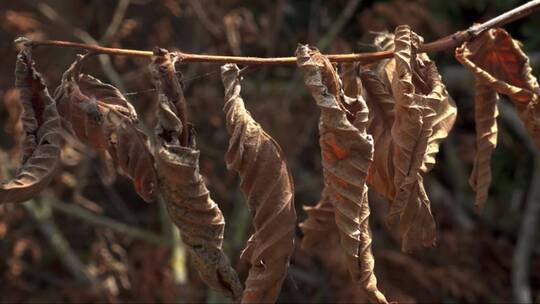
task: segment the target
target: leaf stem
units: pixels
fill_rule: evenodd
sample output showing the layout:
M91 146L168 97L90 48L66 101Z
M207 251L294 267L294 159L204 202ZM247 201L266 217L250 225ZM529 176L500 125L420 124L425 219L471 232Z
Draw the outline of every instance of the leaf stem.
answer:
M463 31L459 31L451 35L443 37L435 41L423 44L418 51L423 52L433 52L451 50L465 42L473 40L480 34L485 31L492 28L499 27L527 16L539 10L540 10L540 0L533 0L504 13L483 23L474 25ZM194 54L177 51L178 56L185 62L230 63L234 63L244 65L283 65L296 64L296 57L252 57ZM35 47L42 46L49 46L63 48L73 48L82 49L101 54L106 54L118 56L143 57L152 57L152 51L147 51L131 49L111 48L105 47L95 44L88 44L55 40L39 40L33 41L22 37L15 40L16 43L22 42L29 46ZM377 51L379 52L340 54L335 54L325 55L331 62L355 62L357 61L367 63L389 58L393 56L393 51Z

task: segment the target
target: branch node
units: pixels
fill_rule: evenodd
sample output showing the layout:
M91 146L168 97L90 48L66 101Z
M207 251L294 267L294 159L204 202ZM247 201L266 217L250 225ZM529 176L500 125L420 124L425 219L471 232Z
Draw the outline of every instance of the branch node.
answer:
M31 47L33 41L30 39L26 37L22 36L18 37L14 40L15 45L16 44L22 44L26 47Z

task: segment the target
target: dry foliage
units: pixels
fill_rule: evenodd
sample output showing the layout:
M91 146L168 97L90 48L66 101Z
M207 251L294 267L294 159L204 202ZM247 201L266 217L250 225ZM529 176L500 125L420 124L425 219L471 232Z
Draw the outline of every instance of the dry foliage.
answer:
M477 193L476 202L477 210L481 210L487 199L489 186L491 179L491 172L490 165L491 155L497 143L497 130L496 119L498 114L497 109L497 93L507 95L513 102L523 123L538 147L540 147L540 110L538 105L540 94L540 88L536 79L532 74L532 70L529 63L529 59L521 49L521 43L515 40L503 29L499 28L483 32L474 42L466 43L456 49L456 59L474 74L476 83L475 113L477 138L477 151L473 170L470 180L471 185Z
M371 233L369 227L369 217L368 190L366 184L367 173L372 161L373 153L373 138L365 132L368 121L368 110L364 100L356 92L350 100L345 100L341 82L330 62L317 50L311 49L307 46L299 46L296 52L299 67L303 70L306 83L321 110L321 114L319 122L320 144L322 153L324 180L327 194L335 209L335 221L339 231L342 247L346 254L351 275L354 281L360 285L368 295L370 301L378 303L387 303L386 298L377 290L377 281L374 274L374 260L371 251Z
M336 230L334 207L325 188L321 195L321 199L314 207L304 205L303 208L307 215L307 219L299 225L303 232L304 236L303 236L301 245L303 250L312 250L315 248L325 246L329 233L330 233Z
M84 157L82 150L95 152L106 172L99 172L104 186L111 186L117 170L129 178L138 194L148 203L159 197L165 201L169 217L180 231L196 270L208 286L236 302L249 303L275 303L278 299L294 256L296 219L293 177L280 146L247 111L241 96L241 71L234 63L221 66L221 77L224 87L225 128L230 137L225 158L227 168L237 173L252 217L253 231L241 255L250 268L244 285L223 249L225 216L211 196L200 165L195 130L190 121L181 75L176 66L183 58L176 53L155 47L149 69L157 96L154 101L156 124L152 144L140 125L136 110L117 88L81 71L84 64L97 53L79 55L65 72L52 98L40 74L35 69L29 44L17 55L15 89L4 95L9 117L7 130L16 137L19 133L25 137L14 141L21 146L22 163L12 179L0 185L0 204L20 202L34 198L51 183L59 168ZM373 250L369 219L372 209L381 210L381 200L369 202L369 187L390 203L385 224L399 236L402 251L407 252L436 245L437 236L435 218L424 184L425 177L434 168L441 143L446 139L456 120L457 109L442 80L435 63L424 53L419 53L424 40L408 25L399 25L393 33L379 33L372 44L380 50L394 50L394 57L365 65L357 63L334 64L317 50L300 44L295 55L305 83L320 111L318 125L324 186L316 206L303 206L308 218L299 225L303 233L301 247L327 259L322 263L336 272L350 273L355 289L361 290L371 303L389 303L377 284L387 291L383 276L375 276L375 255L383 261L376 271L382 272L389 266L411 272L414 285L428 292L448 280L448 294L459 294L470 286L462 297L474 300L477 294L489 297L491 287L472 281L472 273L449 269L432 269L408 256L383 250ZM540 88L521 45L502 29L491 29L456 49L456 59L475 75L476 153L469 182L476 193L475 207L480 211L487 200L491 178L491 158L497 144L498 94L508 95L536 145L540 148ZM188 1L192 10L206 25L214 39L222 37L233 54L241 54L243 42L258 42L260 33L271 32L269 23L259 29L257 19L248 9L240 8L226 13L208 12L196 1ZM118 287L128 289L130 285L126 251L119 246L112 250L104 242L94 249L96 276L105 281L105 293L118 295ZM373 12L389 17L392 23L408 23L443 31L425 11L400 0L373 7ZM82 196L83 181L75 181L79 175L62 172L59 183L70 184L74 201L97 212L104 210ZM160 285L156 274L147 286L139 286L141 297L152 300L174 301L173 290L156 297L153 288ZM167 248L158 252L140 252L142 273L152 272L156 264L150 259L167 260ZM40 23L29 17L8 13L8 24L29 23L29 28L40 28ZM17 253L13 268L22 267L22 253ZM180 7L172 1L166 1L169 8L179 14ZM327 252L339 238L341 251ZM164 21L159 32L166 37L169 21ZM217 15L223 20L224 30L212 22ZM417 11L412 16L400 16L398 10ZM214 127L220 124L220 116L209 119ZM275 46L267 43L268 54L276 51ZM84 165L86 172L92 165L88 160ZM32 252L32 258L38 259L39 254ZM1 224L0 236L6 233Z
M62 82L55 92L59 113L65 120L68 128L84 143L103 153L107 151L112 157L117 165L121 168L121 172L126 175L132 180L139 195L146 201L153 201L156 194L157 180L154 168L154 160L148 142L147 136L137 128L138 119L135 109L116 88L89 75L80 73L83 63L88 55L79 56L62 77Z
M23 109L22 118L23 129L26 135L22 143L22 163L12 180L0 184L0 203L9 203L22 202L33 198L46 187L54 176L59 165L61 140L60 131L60 117L57 111L55 102L51 97L40 74L35 69L31 50L24 48L17 57L15 73L16 79L15 83Z
M441 106L448 99L446 90L433 63L416 55L416 50L422 41L420 37L414 33L406 26L400 26L396 28L394 40L395 48L395 67L391 81L392 91L395 102L395 117L391 133L394 144L393 164L394 168L394 184L396 192L391 205L388 217L388 223L392 225L399 222L399 230L402 237L402 249L407 251L419 246L431 246L435 244L436 236L435 231L436 227L431 211L430 202L424 189L422 173L428 171L434 161L433 155L438 151L438 144L439 138L434 130ZM449 124L442 127L445 136L448 132Z
M224 111L226 115L226 124L227 130L231 137L226 155L227 167L238 172L241 179L240 187L245 195L252 214L255 231L249 239L246 247L242 253L242 258L248 260L251 265L242 299L242 303L272 303L277 300L283 282L286 276L289 263L294 247L294 234L296 222L296 215L293 202L294 196L294 187L291 173L287 166L280 147L261 127L246 110L241 95L240 72L237 66L233 64L227 64L222 67L222 78L225 89Z
M187 123L180 118L185 116L185 101L180 81L177 76L174 64L177 58L172 54L157 48L150 67L158 93L158 124L156 128L156 135L158 142L156 149L156 166L159 178L160 192L166 201L169 214L176 226L180 229L184 243L188 246L197 269L206 283L213 288L236 300L240 300L242 293L242 286L236 273L222 249L225 221L220 209L212 199L199 171L199 152L196 148L194 132L188 136L182 135L191 131L184 127ZM184 139L188 141L188 145L181 144Z

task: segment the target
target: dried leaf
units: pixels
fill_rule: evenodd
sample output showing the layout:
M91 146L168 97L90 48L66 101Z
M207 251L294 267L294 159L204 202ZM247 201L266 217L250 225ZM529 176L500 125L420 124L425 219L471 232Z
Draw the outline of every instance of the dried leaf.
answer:
M60 114L67 122L69 127L81 141L99 151L107 150L124 174L132 180L138 194L146 201L153 201L156 195L157 179L154 169L154 160L149 146L147 137L136 125L138 121L135 109L116 88L89 75L79 73L85 56L79 56L63 76L61 85L56 89L55 96Z
M389 90L373 71L366 69L361 69L360 75L364 89L364 94L370 113L368 129L368 133L373 136L375 152L373 158L373 163L369 171L367 181L379 194L388 199L393 200L395 196L395 188L393 179L394 173L394 166L393 162L394 146L391 133L392 125L394 121L394 99Z
M244 303L262 303L275 302L279 295L282 283L285 278L294 246L294 237L296 218L293 201L294 197L294 189L292 176L287 166L280 147L258 124L245 109L243 100L240 95L241 88L239 70L235 64L227 64L222 67L222 78L225 89L225 101L224 110L226 114L226 124L227 130L230 135L229 147L226 156L227 167L238 172L241 178L241 189L247 198L247 202L253 215L255 230L242 254L242 258L248 259L251 265L242 301Z
M369 227L369 217L368 190L366 183L367 174L373 158L373 141L371 136L366 133L368 118L368 109L362 98L356 100L356 111L352 114L348 109L341 88L339 78L329 61L317 50L312 50L307 46L300 45L296 52L299 67L303 70L305 82L321 110L319 125L325 184L331 200L334 204L335 212L335 220L340 234L341 244L346 254L350 273L354 282L359 284L367 294L370 301L377 303L387 303L386 297L377 289L377 281L373 271L374 267L374 260L371 250L371 233Z
M536 79L532 74L528 58L521 49L521 44L515 40L503 29L498 28L489 30L483 33L474 41L467 43L456 49L456 59L474 73L476 85L475 90L475 115L477 139L477 150L472 173L469 181L476 193L475 205L478 212L482 210L488 196L488 191L491 180L491 170L490 166L491 156L497 144L497 129L496 118L498 114L497 107L498 93L508 95L515 105L521 119L538 147L540 147L540 110L538 105L540 93L540 88Z
M433 65L428 63L424 66L420 66L416 56L416 49L421 42L421 38L411 31L408 26L398 26L395 33L395 69L392 81L392 90L395 101L395 119L391 131L394 144L394 183L396 190L396 194L387 217L388 223L392 226L399 222L399 229L402 239L402 250L409 251L421 245L428 246L434 245L436 238L436 225L431 213L430 202L424 190L421 173L426 171L425 158L429 153L429 142L433 135L433 131L440 105L447 95L445 88Z
M199 151L195 147L195 139L193 135L189 136L190 146L181 146L178 138L184 138L181 133L189 131L181 126L187 124L176 115L183 110L177 108L178 101L184 99L172 58L173 54L156 48L150 67L158 93L158 124L156 128L156 135L158 143L156 147L156 165L159 179L160 190L166 202L169 215L182 234L182 239L191 252L195 265L204 281L212 288L220 291L236 301L242 297L242 286L236 274L222 248L225 222L221 211L216 203L212 199L199 171Z
M318 204L312 207L308 206L302 206L308 217L305 221L299 224L299 226L302 230L304 234L301 245L302 249L307 250L311 250L319 246L323 246L328 239L328 233L336 230L334 207L330 200L326 190L323 190L322 197Z
M497 145L497 120L498 112L497 103L499 98L495 90L494 90L481 79L477 78L475 85L475 105L476 137L476 153L472 172L469 181L476 193L475 206L477 211L482 210L488 196L488 192L491 181L491 156Z
M394 170L392 155L394 154L390 129L394 122L394 97L392 93L392 83L395 76L396 59L382 61L371 70L363 68L359 71L364 87L364 94L370 110L370 120L368 132L374 136L375 148L374 163L368 176L368 181L378 193L389 199L393 199L395 195L395 186L393 182ZM433 131L428 141L427 151L420 171L425 173L429 172L435 164L435 157L439 150L439 145L447 136L454 124L458 112L454 102L444 88L442 98L438 104L434 120ZM426 90L426 79L432 78L432 82L441 82L441 78L434 64L426 54L420 54L413 59L412 66L415 85L421 85ZM387 33L381 33L375 37L375 45L382 50L390 50L395 47L394 43L395 35Z
M178 125L177 119L180 120L179 130L175 130L177 138L179 135L180 144L185 147L188 143L189 132L182 132L182 130L188 130L186 117L187 107L182 89L183 85L176 72L175 65L179 58L173 54L163 49L155 48L153 52L157 55L153 57L154 62L153 65L157 68L152 68L151 72L153 76L154 82L157 87L158 92L161 92L160 97L160 105L162 97L168 100L164 104L170 103L169 108L174 114L167 117L162 117L160 118L163 123L170 122L174 126ZM160 112L157 114L162 115L169 112ZM170 125L166 128L173 131L173 129Z
M474 72L478 76L484 79L500 93L508 95L516 105L526 106L534 96L538 88L538 84L531 72L528 58L521 49L521 43L515 40L503 29L497 28L482 33L478 38L471 42L465 43L456 51L456 58L463 64Z
M35 69L30 49L24 49L18 55L15 69L16 85L20 92L20 99L23 109L23 128L26 134L23 144L23 154L22 165L18 170L14 179L4 183L0 184L0 203L13 202L21 202L32 198L45 188L54 176L60 161L60 144L61 140L60 129L60 118L56 109L56 105L49 93L40 74Z
M108 111L104 119L107 130L109 130L108 139L108 150L114 161L122 169L121 173L129 177L133 182L138 193L145 201L150 202L154 200L157 194L156 191L158 184L156 173L154 169L154 159L149 146L148 137L134 125L133 121L116 111L112 110Z

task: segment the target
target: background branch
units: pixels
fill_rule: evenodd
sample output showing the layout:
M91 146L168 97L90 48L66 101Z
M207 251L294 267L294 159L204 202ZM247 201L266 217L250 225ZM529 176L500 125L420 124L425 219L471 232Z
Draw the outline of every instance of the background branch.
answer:
M540 220L540 163L537 151L535 154L535 162L533 174L525 209L522 214L521 226L518 233L519 237L512 260L512 282L513 300L517 303L533 303L529 279L531 264L531 259L536 242L536 234Z

